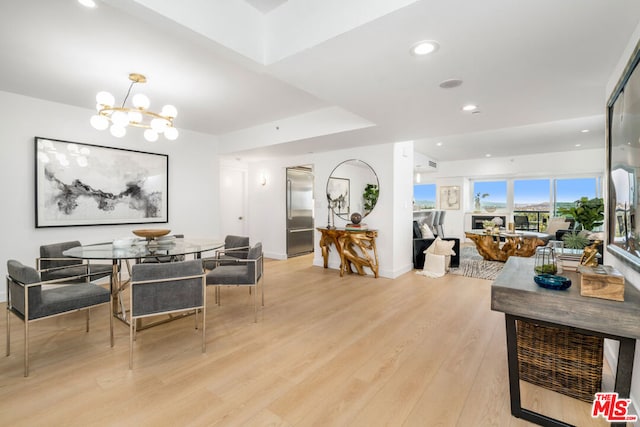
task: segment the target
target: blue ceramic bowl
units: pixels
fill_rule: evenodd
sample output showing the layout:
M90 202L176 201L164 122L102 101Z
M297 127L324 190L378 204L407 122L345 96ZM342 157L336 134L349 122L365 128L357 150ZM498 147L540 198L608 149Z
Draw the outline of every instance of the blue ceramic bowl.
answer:
M554 275L550 274L541 274L534 276L534 281L540 286L547 289L558 290L565 290L571 286L571 280L563 276Z

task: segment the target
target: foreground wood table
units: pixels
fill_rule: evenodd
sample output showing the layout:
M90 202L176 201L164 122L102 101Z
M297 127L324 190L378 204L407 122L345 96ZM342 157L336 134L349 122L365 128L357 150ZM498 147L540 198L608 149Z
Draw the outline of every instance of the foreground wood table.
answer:
M360 230L337 228L324 228L320 227L316 229L321 233L319 245L322 251L324 264L324 268L328 268L328 261L330 246L333 244L341 260L340 271L341 278L345 272L353 273L351 266L354 266L359 275L365 275L364 267L369 267L377 279L379 267L376 244L377 230L364 229Z
M466 237L473 241L479 253L484 259L488 260L505 262L509 257L514 256L529 257L534 255L536 247L541 246L547 243L534 234L512 233L505 233L489 234L479 229L479 231L469 231L465 232ZM501 246L501 239L504 239L504 244Z
M621 302L580 296L580 276L574 272L566 272L562 274L572 280L572 287L563 291L550 290L539 287L533 280L534 260L530 258L510 257L492 286L491 293L491 309L505 314L511 406L512 415L544 426L568 426L566 423L521 407L520 382L516 337L516 319L523 321L572 330L582 334L602 337L619 341L618 359L614 391L618 392L620 398L629 398L631 385L636 340L640 337L640 292L630 283L625 284L625 301ZM612 426L625 426L627 423L613 423Z

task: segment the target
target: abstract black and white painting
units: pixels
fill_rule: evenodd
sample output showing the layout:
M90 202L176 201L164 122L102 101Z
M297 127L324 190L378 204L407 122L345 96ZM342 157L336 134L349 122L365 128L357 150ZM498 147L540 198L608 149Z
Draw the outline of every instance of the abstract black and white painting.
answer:
M93 225L156 223L168 223L168 155L151 153L36 137L35 142L36 228L49 227Z

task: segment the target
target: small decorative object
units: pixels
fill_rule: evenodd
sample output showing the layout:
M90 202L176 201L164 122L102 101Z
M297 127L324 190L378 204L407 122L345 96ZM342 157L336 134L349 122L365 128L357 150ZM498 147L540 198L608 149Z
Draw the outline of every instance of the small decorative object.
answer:
M487 212L492 213L496 211L497 209L497 207L495 206L485 206L485 208L484 208Z
M124 237L120 238L114 239L112 243L113 247L117 249L130 247L136 240L134 237Z
M598 265L597 267L581 266L576 269L581 275L581 295L586 296L618 301L624 301L624 277L621 273L611 266L605 265Z
M592 267L597 267L598 265L597 254L598 256L598 251L597 247L603 242L599 240L595 240L591 245L583 249L583 253L580 260L580 265Z
M565 290L571 286L571 280L565 277L551 274L539 274L534 277L534 281L540 286L547 289L558 290Z
M557 273L557 264L554 252L552 248L548 247L537 247L535 254L535 263L534 270L537 275L542 274L550 274L552 275Z
M356 225L360 224L361 220L362 220L362 216L360 213L356 212L354 212L350 217L352 224Z
M490 195L487 193L481 193L479 192L475 194L474 199L474 207L476 212L480 212L481 210L481 199L484 198L488 197Z

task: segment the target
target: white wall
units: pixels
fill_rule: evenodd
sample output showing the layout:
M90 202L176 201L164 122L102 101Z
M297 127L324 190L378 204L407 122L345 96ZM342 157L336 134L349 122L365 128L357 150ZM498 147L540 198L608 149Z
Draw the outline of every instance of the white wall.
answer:
M380 197L374 211L363 220L368 226L379 230L379 236L376 240L380 267L379 274L384 277L396 277L412 268L411 259L412 253L411 224L412 176L413 148L412 143L399 143L369 146L258 162L249 164L249 183L248 187L250 236L253 241L262 240L266 257L281 259L286 259L285 188L286 166L311 165L314 173L315 219L315 227L327 226L326 182L333 168L343 161L351 159L359 159L369 164L376 172L380 185ZM323 262L320 249L318 244L320 233L316 232L313 265L322 266ZM330 254L329 267L337 270L340 262L333 250ZM335 221L336 226L344 226L347 222L337 217ZM267 178L267 184L262 186L259 179L264 174Z
M461 192L461 210L447 210L444 226L446 236L464 239L464 231L469 228L468 221L469 213L473 211L471 179L533 178L538 177L561 178L565 176L596 175L604 175L605 166L603 162L605 154L604 141L602 149L581 150L520 156L483 158L476 160L467 160L443 162L439 162L437 171L425 173L421 173L421 183L436 183L437 206L439 206L439 189L443 186L460 186Z
M35 229L35 204L34 137L38 136L83 143L131 149L169 155L169 223L148 225L143 227L170 228L173 232L182 233L187 236L218 237L218 176L217 145L212 136L182 131L177 141L159 141L151 144L143 139L141 130L133 129L125 138L116 139L106 131L97 131L89 125L89 119L94 111L22 96L0 91L0 115L3 119L0 129L0 181L4 183L0 188L0 199L4 202L0 214L0 223L2 227L2 238L0 246L0 275L6 276L6 261L14 258L32 266L39 253L39 245L70 240L79 240L83 243L106 241L124 235L129 235L136 225L45 228ZM3 285L0 289L0 300L6 301L6 291Z
M621 57L618 64L612 73L606 88L605 101L603 105L608 101L622 73L636 46L640 40L640 25L638 25L632 36ZM640 289L640 274L629 266L606 251L604 257L604 263L613 266L621 272L624 276L626 281L625 286L634 286ZM637 413L640 412L640 341L636 341L636 350L634 362L634 370L631 389L631 398ZM615 361L617 354L617 342L608 342L606 347L608 360ZM608 199L605 192L605 202Z

